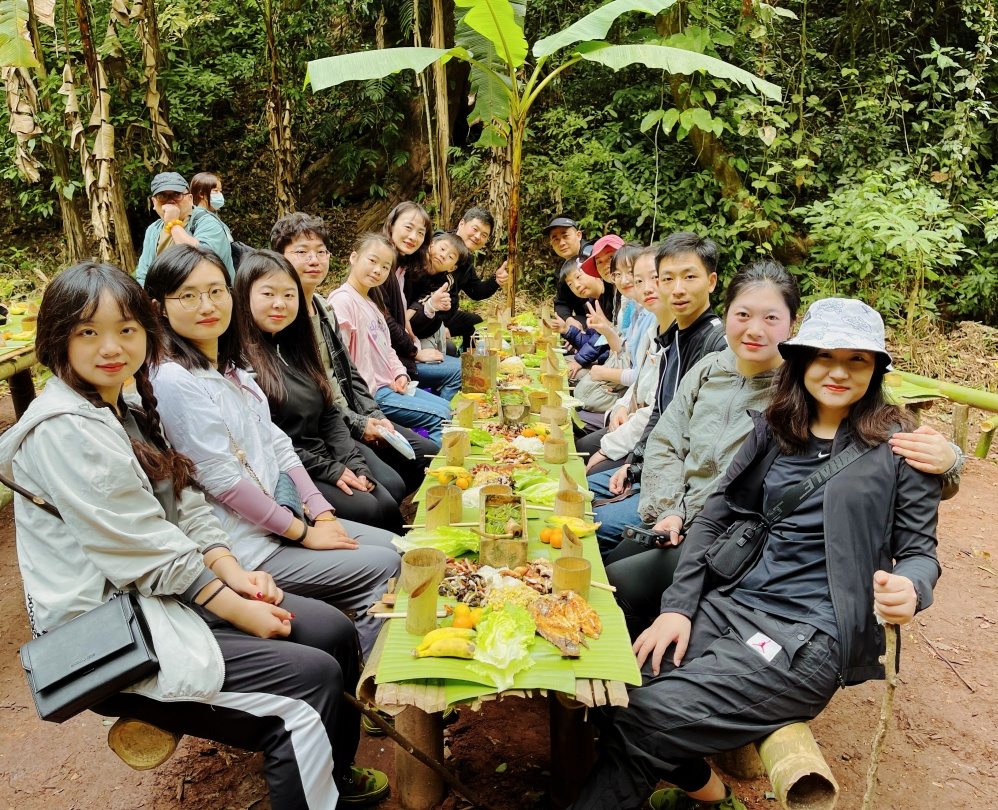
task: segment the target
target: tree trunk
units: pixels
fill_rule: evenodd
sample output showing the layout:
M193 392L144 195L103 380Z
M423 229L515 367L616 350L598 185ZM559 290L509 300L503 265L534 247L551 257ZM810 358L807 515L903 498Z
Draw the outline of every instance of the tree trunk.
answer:
M511 316L515 316L515 300L520 272L519 242L520 230L520 195L523 141L525 136L526 120L522 119L511 119L510 138L509 142L511 153L510 176L511 183L508 214L508 270L509 274L508 297L508 306Z
M435 88L436 134L436 146L439 195L439 224L446 229L452 226L452 207L448 169L448 149L450 145L450 111L446 65L437 60L433 65L434 84ZM446 48L445 23L443 0L432 0L431 9L431 46L435 48Z
M166 97L161 94L159 84L160 72L163 62L154 0L135 0L130 13L130 19L136 20L136 32L142 47L143 65L143 79L146 85L145 104L149 111L153 144L157 151L155 162L165 169L172 164L174 151L174 134L169 124Z
M496 225L492 235L494 241L499 242L507 231L513 186L512 163L512 147L508 144L503 147L490 147L489 162L486 173L486 182L488 189L488 207L495 219Z
M51 161L51 168L55 179L56 193L60 208L62 226L66 247L68 260L72 265L91 256L91 247L86 236L83 219L77 197L67 198L63 190L70 180L71 172L68 152L55 132L47 132L48 138L43 140ZM44 53L39 35L33 0L27 0L29 28L33 49L38 63L37 72L44 81L47 75ZM46 113L52 113L52 104L44 85L39 95L39 104Z
M298 208L295 185L296 163L291 127L291 104L282 99L280 76L274 21L274 3L279 0L270 0L266 3L264 18L266 31L268 56L270 64L270 85L268 89L266 107L270 141L275 163L274 168L274 187L278 218L294 211Z
M114 261L128 273L135 268L136 260L120 178L120 169L114 155L114 128L110 121L110 95L103 66L92 37L90 7L88 0L74 0L79 26L81 47L83 52L91 94L92 110L89 128L96 131L93 151L88 156L91 166L83 168L92 215L100 219L105 238L98 239L102 261Z

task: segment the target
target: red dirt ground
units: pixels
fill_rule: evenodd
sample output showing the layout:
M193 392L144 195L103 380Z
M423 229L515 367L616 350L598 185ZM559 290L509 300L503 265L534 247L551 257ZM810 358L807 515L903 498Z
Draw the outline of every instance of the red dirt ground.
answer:
M986 517L998 500L998 472L994 452L988 461L969 459L959 497L942 505L939 554L944 571L933 607L905 629L900 685L888 742L881 760L876 805L881 810L943 807L954 810L996 807L998 764L998 598L998 543ZM129 810L137 807L158 810L270 810L258 755L186 737L172 759L153 772L134 772L121 763L107 747L105 720L88 712L60 726L40 722L35 715L16 653L29 636L15 554L12 508L0 512L0 739L0 810ZM465 710L448 730L449 765L493 807L523 810L548 807L548 723L546 701L510 699L475 712ZM811 728L841 788L840 809L857 810L861 805L871 741L878 718L883 684L870 683L840 692ZM393 773L393 743L365 737L357 760ZM770 783L763 778L733 784L750 810L776 807L765 795ZM0 431L12 421L9 399L0 400ZM451 794L441 807L454 810L468 805ZM399 802L393 796L378 805L383 810L396 810ZM968 688L939 656L945 656L973 689Z

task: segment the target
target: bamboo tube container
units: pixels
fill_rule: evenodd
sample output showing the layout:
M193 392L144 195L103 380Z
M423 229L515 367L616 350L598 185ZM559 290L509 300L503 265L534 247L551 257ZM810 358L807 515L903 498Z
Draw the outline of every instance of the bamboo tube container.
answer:
M439 485L428 488L426 492L426 528L430 530L450 526L453 521L450 497L449 486Z
M578 483L566 472L565 468L562 468L559 475L559 491L569 490L578 491L580 490Z
M986 458L989 452L992 442L996 425L998 421L994 420L986 420L981 423L979 440L974 452L974 456L978 458Z
M408 552L402 556L401 567L401 588L409 594L406 615L406 631L413 635L425 635L436 628L437 620L437 588L445 573L446 557L441 551L431 548L419 548Z
M788 810L832 810L837 803L839 787L820 751L808 726L804 723L794 723L775 731L758 744L760 757L769 777L779 803Z
M444 453L447 466L463 466L465 454L465 434L459 432L443 433L442 440L442 449Z
M544 391L534 391L529 394L530 409L531 413L540 414L542 407L548 404L548 394Z
M555 425L559 425L565 423L568 419L568 409L560 405L549 405L542 406L540 414L542 420L550 422Z
M472 429L477 406L476 400L462 399L457 402L455 418L456 424L463 428Z
M586 510L586 501L585 496L580 490L561 489L556 493L554 505L554 514L558 516L576 518L583 518Z
M568 446L566 440L552 437L549 437L544 444L544 450L543 457L544 461L553 464L563 464L567 462L568 458Z
M591 577L591 563L587 560L580 557L561 557L553 561L552 589L555 593L564 590L571 590L587 601L589 600Z
M484 511L486 498L489 495L503 495L508 496L513 494L512 488L503 484L490 484L482 487L479 491L479 512Z
M561 558L572 557L582 558L583 554L583 546L579 537L567 526L563 524L562 529L563 543L562 541Z
M121 717L108 730L107 742L112 751L130 767L136 770L146 770L156 768L172 756L182 735L167 731L143 721Z

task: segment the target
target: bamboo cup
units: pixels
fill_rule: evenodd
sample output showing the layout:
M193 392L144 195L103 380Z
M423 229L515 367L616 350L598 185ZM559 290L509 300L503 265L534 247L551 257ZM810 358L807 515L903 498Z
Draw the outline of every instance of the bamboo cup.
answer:
M586 510L586 501L584 493L578 490L561 489L556 494L554 504L554 514L562 517L579 518L583 518Z
M543 458L545 462L556 464L563 464L567 462L568 458L567 440L549 437L544 444L544 449Z
M463 428L472 429L477 406L476 401L469 399L462 399L457 402L456 411L456 420L457 425Z
M426 528L430 530L450 526L453 521L452 504L450 498L450 486L439 485L428 488L426 492ZM452 487L459 492L460 488Z
M436 612L438 586L445 573L446 557L442 551L430 548L420 548L408 552L401 557L401 587L409 596L406 619L406 631L413 635L425 635L436 628L437 620Z
M580 539L568 526L562 525L562 535L563 539L560 557L583 557L583 547Z
M591 577L591 565L589 561L580 557L560 557L553 562L552 591L557 592L568 590L573 591L585 600L589 600Z
M466 456L471 454L471 450L470 429L465 428L452 425L443 429L443 436L446 440L447 436L452 434L461 436L464 455Z
M489 484L481 487L479 496L480 500L480 511L484 511L486 499L488 495L499 495L508 496L513 494L512 487L502 484Z
M540 414L542 407L548 404L548 395L546 391L534 391L529 394L530 407L530 411L535 414Z
M465 453L464 447L465 441L465 437L463 433L455 432L447 433L442 436L442 447L445 457L447 466L463 466Z
M540 414L542 420L556 424L564 424L568 419L568 409L560 405L553 405L549 404L542 406Z

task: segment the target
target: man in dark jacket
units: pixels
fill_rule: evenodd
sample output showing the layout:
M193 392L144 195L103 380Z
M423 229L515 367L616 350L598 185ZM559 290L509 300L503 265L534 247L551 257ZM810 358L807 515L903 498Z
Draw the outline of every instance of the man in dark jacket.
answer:
M487 299L508 283L509 277L506 262L502 263L492 278L481 279L476 270L476 254L488 244L495 224L493 215L483 207L476 206L467 210L459 222L454 232L464 242L469 255L458 264L453 273L453 283L450 289L451 297L451 308L440 315L450 334L450 338L455 341L460 337L462 349L469 350L472 335L482 319L478 314L460 310L460 295L463 291L469 298L479 301Z
M543 231L549 239L552 248L561 260L557 276L558 281L554 302L554 309L557 315L570 326L585 330L587 318L586 299L580 298L571 290L566 281L567 274L589 256L592 250L592 244L585 239L575 220L560 214L552 219Z
M342 342L334 314L323 298L313 291L324 281L329 269L328 232L322 219L298 212L280 218L271 230L271 249L285 256L295 269L311 297L311 317L324 366L329 377L336 403L341 409L353 440L376 480L383 484L398 503L423 483L427 462L426 456L435 452L435 444L400 425L391 423L377 405ZM380 434L378 427L391 428L404 437L413 448L415 459L409 459L393 448Z

